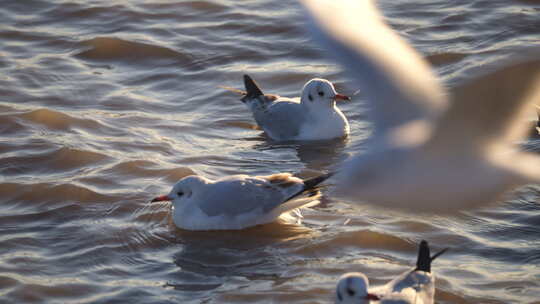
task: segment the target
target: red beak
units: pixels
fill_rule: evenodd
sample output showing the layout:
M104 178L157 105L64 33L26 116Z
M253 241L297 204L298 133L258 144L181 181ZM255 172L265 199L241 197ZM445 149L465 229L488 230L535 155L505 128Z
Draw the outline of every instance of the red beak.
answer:
M380 301L380 297L374 294L370 293L369 292L366 296L366 299L369 300L376 301Z
M155 202L166 201L171 201L171 199L166 195L161 195L163 196L159 196L151 200L151 203Z
M335 96L335 99L350 101L351 99L351 98L345 95L337 93Z

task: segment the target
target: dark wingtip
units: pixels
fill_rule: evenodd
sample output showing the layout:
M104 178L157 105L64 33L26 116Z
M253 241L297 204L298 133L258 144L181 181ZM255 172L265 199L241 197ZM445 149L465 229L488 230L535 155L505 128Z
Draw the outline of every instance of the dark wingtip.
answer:
M417 265L416 270L424 271L427 272L431 272L431 262L429 245L428 245L427 241L423 240L420 242L418 256L416 267Z
M256 83L249 75L245 74L244 77L244 82L247 94L246 97L251 98L255 98L259 96L264 95L262 91L258 85Z
M305 180L304 183L304 191L307 190L315 188L316 186L334 175L336 173L334 172L328 172L330 173L323 174L310 179Z
M449 248L445 248L443 249L431 257L431 262L444 253L449 250Z
M287 199L287 201L299 196L300 195L304 193L308 193L308 196L314 196L318 194L319 190L316 186L321 183L335 174L335 172L328 172L330 173L323 174L310 179L304 180L304 185L303 189L299 191Z
M450 248L446 248L440 251L434 255L430 257L430 249L427 241L423 240L422 239L419 246L419 250L416 268L415 270L429 272L430 274L431 270L431 263L438 257L447 251Z

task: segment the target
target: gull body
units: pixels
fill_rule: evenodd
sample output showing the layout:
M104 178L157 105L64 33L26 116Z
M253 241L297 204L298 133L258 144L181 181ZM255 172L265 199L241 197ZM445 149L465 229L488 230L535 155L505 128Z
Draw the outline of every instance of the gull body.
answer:
M445 249L430 257L430 250L427 242L423 240L420 244L416 267L400 275L383 286L374 288L369 288L369 280L364 274L356 272L344 274L339 280L336 289L336 295L335 304L342 304L383 303L390 304L430 304L434 303L435 288L435 278L431 271L431 262L447 250Z
M172 201L172 219L177 227L188 230L236 230L267 223L280 219L297 222L302 218L298 208L316 205L321 194L317 189L317 185L327 179L332 174L327 174L305 180L295 177L287 173L264 176L235 175L224 177L215 181L199 176L192 175L183 178L175 184L169 194L154 198L151 202Z
M350 130L346 117L336 105L336 100L350 100L347 96L337 93L332 83L328 80L316 78L309 81L303 86L301 98L289 98L268 94L263 94L261 88L246 74L244 80L246 90L245 95L242 99L252 113L256 122L272 140L280 141L295 140L324 140L345 137L349 134Z
M310 25L316 39L324 45L330 54L355 77L369 103L374 130L372 137L367 143L367 152L357 155L342 166L337 192L347 195L357 203L366 203L415 211L445 212L482 206L501 199L504 193L524 184L540 182L540 160L538 156L516 150L515 144L526 136L530 127L523 122L534 101L540 98L540 57L516 60L503 66L489 67L450 92L445 91L425 60L391 29L383 21L372 1L335 0L302 0L310 16Z

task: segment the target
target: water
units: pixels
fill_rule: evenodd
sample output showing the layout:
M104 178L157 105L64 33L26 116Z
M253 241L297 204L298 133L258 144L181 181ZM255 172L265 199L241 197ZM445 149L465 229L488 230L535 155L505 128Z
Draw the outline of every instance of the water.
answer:
M450 246L451 251L435 263L438 303L531 303L539 300L540 286L540 188L529 186L510 196L506 203L483 210L446 217L385 212L369 206L351 206L327 194L321 205L306 212L303 226L272 224L236 232L192 232L176 229L171 221L167 204L147 204L151 198L166 193L177 179L194 172L213 178L232 173L267 174L285 171L304 177L327 171L354 152L364 149L363 141L371 133L361 95L341 107L352 123L350 140L321 144L274 144L266 141L237 97L221 89L218 84L242 88L241 75L248 72L267 91L296 97L305 81L317 76L334 80L339 90L351 94L356 88L341 68L328 61L302 29L301 10L296 2L284 1L72 1L33 0L3 2L0 18L0 303L244 303L263 302L300 303L329 303L339 274L353 270L365 272L374 284L381 284L413 265L418 240L427 239L435 249ZM540 44L540 6L537 1L436 1L428 2L408 1L384 1L380 4L389 22L432 62L449 87L466 77L478 66L495 62L525 46ZM526 147L538 151L539 143L531 138Z

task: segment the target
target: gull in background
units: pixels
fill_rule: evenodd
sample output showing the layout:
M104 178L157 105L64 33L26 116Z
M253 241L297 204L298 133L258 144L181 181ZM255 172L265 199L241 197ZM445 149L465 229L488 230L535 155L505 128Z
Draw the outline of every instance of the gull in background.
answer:
M288 173L280 173L266 176L231 175L214 181L200 176L192 175L180 179L173 187L169 194L154 198L151 202L172 201L172 218L175 225L180 228L188 230L236 230L267 223L280 219L286 222L299 222L302 217L298 209L302 207L309 207L318 204L321 194L317 186L331 176L331 172L309 179L303 180Z
M501 67L488 67L478 76L447 94L426 61L384 22L375 5L370 0L301 0L308 12L310 28L316 40L322 43L330 55L343 65L356 79L371 108L371 116L374 128L373 136L367 143L368 151L352 158L341 167L337 192L353 198L355 203L365 203L414 211L447 212L478 207L500 200L505 192L525 184L540 182L540 160L539 156L516 150L516 142L523 140L531 128L525 122L526 112L532 110L532 103L540 98L540 58L516 61Z
M350 130L346 117L336 105L336 100L351 100L348 96L337 93L332 83L325 79L316 78L312 79L305 84L300 98L287 98L272 94L264 94L260 88L250 76L244 74L245 91L224 87L226 89L244 95L241 100L250 109L256 122L272 140L278 141L301 140L326 140L345 137L349 134Z
M337 283L335 304L355 304L368 303L372 301L380 303L405 304L430 304L434 303L435 288L435 278L431 271L431 263L439 256L448 250L448 247L442 250L433 256L430 256L430 251L428 243L423 239L419 245L419 249L416 267L400 275L383 286L375 288L369 289L369 280L364 274L357 272L343 274Z

